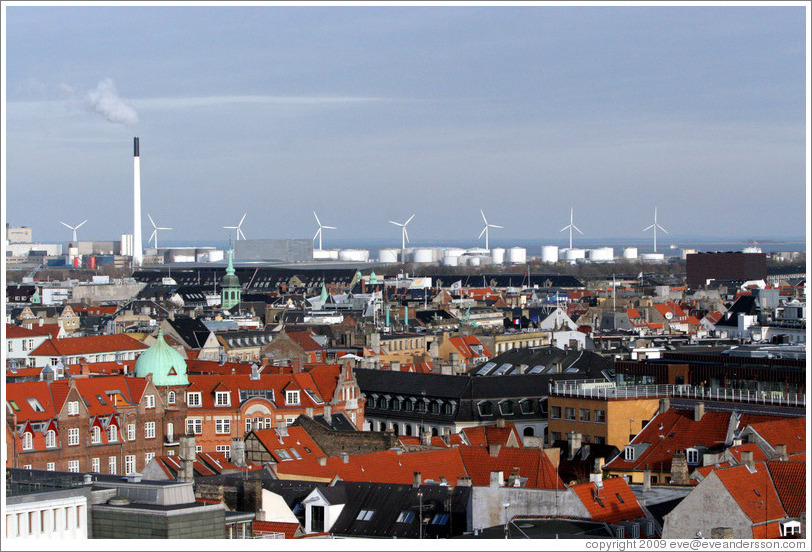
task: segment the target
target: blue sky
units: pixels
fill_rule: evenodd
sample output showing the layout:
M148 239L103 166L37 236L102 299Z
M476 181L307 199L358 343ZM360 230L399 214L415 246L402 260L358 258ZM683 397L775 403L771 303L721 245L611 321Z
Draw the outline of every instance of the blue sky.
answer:
M140 136L144 241L152 230L146 214L174 230L161 235L161 243L222 241L246 211L243 229L248 238L310 238L317 228L311 211L338 230L325 231L324 247L333 239L387 239L399 246L400 230L387 222L415 216L408 229L412 242L474 240L483 226L479 209L505 230L491 230L491 246L510 246L515 239L562 242L572 205L577 226L590 238L628 237L643 241L657 205L659 222L673 234L714 238L806 235L805 7L583 7L309 7L6 7L6 221L33 228L35 239L62 241L70 236L59 220L74 224L88 218L79 239L115 239L132 228L132 136Z

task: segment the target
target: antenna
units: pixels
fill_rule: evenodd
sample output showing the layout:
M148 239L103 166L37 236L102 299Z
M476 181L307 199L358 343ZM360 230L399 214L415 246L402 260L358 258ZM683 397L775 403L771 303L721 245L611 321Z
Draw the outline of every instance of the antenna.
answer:
M322 225L315 211L313 213L318 225L318 229L313 239L317 237L319 238L319 245L318 249L322 251L322 229L338 229L335 227Z
M241 235L243 240L247 239L245 235L241 230L241 226L244 221L246 217L247 213L245 212L237 226L223 226L224 229L236 229L235 235L236 233L236 240L239 240Z
M61 221L59 222L63 225L72 230L72 241L75 245L77 242L77 235L76 230L87 222L87 220L85 220L79 224L75 226L71 226Z
M409 241L408 235L406 227L413 218L414 218L415 214L412 214L404 223L400 223L390 220L389 223L393 224L402 228L402 249L405 249L405 243Z
M572 249L572 230L574 229L578 232L583 235L583 233L578 227L574 225L573 209L571 206L571 211L570 224L561 229L560 232L569 229L569 248Z
M657 230L658 228L667 234L668 234L668 231L657 223L657 208L655 205L654 216L654 220L653 224L645 228L643 232L653 229L654 239L654 248L653 250L655 254L657 251Z
M172 228L164 227L157 227L157 226L152 218L148 212L148 217L153 227L153 231L148 240L148 243L154 239L154 246L157 251L158 248L158 230L172 230Z
M489 224L482 210L480 210L484 223L485 221L485 226L480 234L479 233L478 239L485 235L485 249L489 249L489 228L493 227L494 228L498 228L503 229L504 227L499 225Z

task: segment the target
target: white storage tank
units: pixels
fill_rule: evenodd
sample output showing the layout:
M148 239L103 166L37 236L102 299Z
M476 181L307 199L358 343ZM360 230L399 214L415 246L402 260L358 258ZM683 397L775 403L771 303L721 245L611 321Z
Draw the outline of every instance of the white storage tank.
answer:
M494 248L492 251L492 258L493 264L499 265L504 264L505 258L505 248Z
M614 260L614 253L613 248L609 247L603 247L601 248L591 249L589 252L589 257L591 261L598 262L608 262Z
M446 248L443 253L444 257L448 256L459 257L465 254L465 250L461 248Z
M338 258L339 261L364 262L368 261L369 254L368 250L352 249L344 249L339 251Z
M314 249L313 252L313 259L316 261L326 260L330 260L330 258L329 251L325 250Z
M664 253L645 253L640 255L640 259L643 261L656 262L660 262L664 261Z
M397 263L399 258L400 250L388 248L379 250L379 254L378 258L379 262L386 263Z
M461 257L453 255L445 255L441 262L442 266L459 266L459 261Z
M418 263L430 263L434 262L433 253L433 249L428 249L423 248L419 249L414 250L413 262Z
M550 245L542 246L541 251L541 262L546 263L554 263L558 262L559 254L559 250L558 246Z
M638 249L635 247L626 247L628 248L624 248L623 253L622 255L624 259L637 259L638 255Z
M510 264L522 264L526 263L526 249L519 247L512 247L507 252L507 262Z
M585 259L586 255L586 250L577 248L570 249L563 249L565 260L572 262L574 262L580 259Z
M468 257L468 261L466 264L469 266L480 266L481 264L481 257L479 256L470 256Z
M476 247L478 248L471 248L466 250L465 253L468 255L490 255L490 251L488 249L480 248Z

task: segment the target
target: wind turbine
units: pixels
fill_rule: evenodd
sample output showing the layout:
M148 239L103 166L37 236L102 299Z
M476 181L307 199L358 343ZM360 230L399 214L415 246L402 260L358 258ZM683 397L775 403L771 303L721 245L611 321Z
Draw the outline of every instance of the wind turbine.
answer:
M574 229L583 235L583 233L578 227L574 225L573 212L573 208L571 208L570 224L561 229L560 232L569 229L569 248L572 249L572 230Z
M77 242L77 235L76 230L87 222L87 220L85 220L79 224L75 226L71 226L61 221L59 222L63 225L72 230L72 241L75 245Z
M155 249L158 249L158 230L172 230L172 228L164 227L157 227L154 221L148 213L148 217L153 227L153 231L148 240L148 243L154 239L154 245Z
M406 250L405 249L405 243L409 240L407 231L406 227L410 221L414 218L415 214L414 214L403 223L399 223L391 220L389 222L393 224L402 228L402 249Z
M654 238L654 253L658 252L657 251L657 228L658 228L667 234L669 232L657 223L657 208L655 205L654 218L654 223L643 230L643 233L653 228Z
M222 228L227 229L235 229L236 231L236 239L239 240L241 235L243 240L247 239L245 235L241 230L241 226L247 214L248 213L245 213L237 226L226 226Z
M319 227L313 239L317 237L319 238L319 250L322 250L322 229L338 229L335 227L322 225L315 211L313 213Z
M485 226L482 231L478 237L478 239L482 237L483 233L485 236L485 249L489 249L489 228L498 228L502 229L505 227L498 225L489 224L482 210L480 210L484 223L485 221Z

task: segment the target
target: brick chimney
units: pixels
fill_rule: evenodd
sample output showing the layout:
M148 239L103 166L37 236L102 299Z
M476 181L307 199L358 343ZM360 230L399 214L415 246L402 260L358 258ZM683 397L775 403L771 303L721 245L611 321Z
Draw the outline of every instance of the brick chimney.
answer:
M420 444L424 446L430 446L431 444L431 438L432 436L430 431L422 431L420 437Z
M568 451L567 449L569 459L573 458L577 451L581 448L582 444L582 434L573 430L568 433L567 435Z
M671 466L671 471L672 483L682 485L687 485L689 482L689 474L686 454L685 450L678 450L673 454Z
M503 418L498 418L496 422L496 426L499 428L504 428L505 426L505 419Z
M753 456L753 451L741 451L741 464L746 465L750 471L755 471L755 464Z
M414 488L418 488L421 484L422 480L422 476L421 472L417 471L414 472L413 486Z
M644 472L643 489L645 491L649 491L651 488L651 470L647 468Z
M788 461L787 445L783 444L779 444L775 446L775 452L778 458L783 461Z
M658 413L663 414L670 409L670 399L668 398L661 398L660 401L659 409Z
M504 486L504 475L502 471L490 471L490 482L489 487L500 487Z
M694 421L698 422L701 421L704 416L705 412L705 407L704 403L699 402L694 407Z
M317 460L320 466L326 466L327 462L327 458L325 457L317 457Z
M231 445L231 462L239 466L243 466L246 464L245 449L245 444L242 438L237 437L233 437Z
M195 438L194 436L181 436L179 440L180 444L180 448L179 452L181 463L180 469L178 473L178 480L186 482L194 482L194 462L196 457Z

